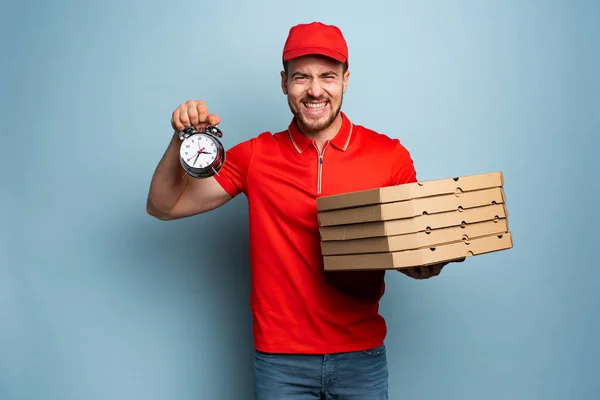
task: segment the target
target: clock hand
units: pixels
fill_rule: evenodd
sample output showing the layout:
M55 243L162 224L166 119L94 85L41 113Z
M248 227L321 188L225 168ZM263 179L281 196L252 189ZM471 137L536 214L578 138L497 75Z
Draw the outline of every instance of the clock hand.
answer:
M204 148L200 148L197 153L194 161L193 163L194 167L196 163L201 153L202 154L212 154L214 153L203 151L206 149ZM186 160L189 162L193 157L193 156L189 158Z

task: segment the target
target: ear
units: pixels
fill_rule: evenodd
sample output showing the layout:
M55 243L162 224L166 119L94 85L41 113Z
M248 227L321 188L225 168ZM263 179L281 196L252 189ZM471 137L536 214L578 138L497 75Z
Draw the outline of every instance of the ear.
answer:
M281 86L283 93L283 94L287 95L288 94L287 89L287 73L286 75L285 71L281 71Z
M348 70L344 73L343 82L343 93L346 93L347 88L350 74L350 71Z

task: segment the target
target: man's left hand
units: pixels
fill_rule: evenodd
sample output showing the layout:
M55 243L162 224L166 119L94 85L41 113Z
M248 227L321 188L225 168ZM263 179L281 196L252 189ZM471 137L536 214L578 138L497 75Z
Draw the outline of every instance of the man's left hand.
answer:
M417 279L428 279L435 276L440 275L441 271L449 262L444 262L420 267L406 268L399 269L398 271L412 278ZM462 262L466 259L463 258L452 262Z

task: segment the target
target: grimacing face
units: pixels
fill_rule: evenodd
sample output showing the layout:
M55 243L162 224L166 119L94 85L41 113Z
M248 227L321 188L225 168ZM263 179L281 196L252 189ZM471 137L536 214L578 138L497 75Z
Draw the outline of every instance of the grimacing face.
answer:
M349 71L345 70L344 65L337 61L327 57L308 55L288 61L287 72L281 71L282 89L287 96L290 109L300 125L301 130L306 133L315 134L331 125L340 112L344 94L348 85Z

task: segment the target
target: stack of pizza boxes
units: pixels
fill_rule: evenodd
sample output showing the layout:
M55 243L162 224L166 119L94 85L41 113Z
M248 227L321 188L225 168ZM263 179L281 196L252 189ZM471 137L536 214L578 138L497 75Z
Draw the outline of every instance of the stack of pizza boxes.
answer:
M469 257L512 248L513 244L509 227L502 172L480 174L427 181L321 197L317 201L321 247L325 270L373 270L409 268L459 260Z

